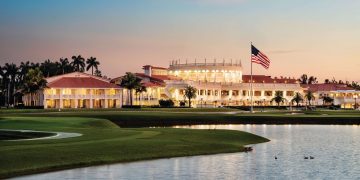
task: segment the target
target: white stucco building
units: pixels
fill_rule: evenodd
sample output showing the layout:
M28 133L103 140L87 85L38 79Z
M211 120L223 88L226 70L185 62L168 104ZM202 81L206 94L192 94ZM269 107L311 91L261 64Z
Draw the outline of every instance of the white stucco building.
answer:
M143 105L157 105L159 99L173 99L178 106L179 102L184 100L184 89L188 86L194 86L198 91L197 98L193 100L193 105L204 107L215 107L223 105L237 106L250 105L250 75L243 75L241 63L215 63L189 63L181 64L177 62L172 62L168 68L158 67L147 65L143 67L145 73L136 73L136 75L142 79L144 84L147 88L147 92L135 95L134 104ZM285 77L273 78L269 76L261 75L254 75L253 78L254 105L269 105L273 104L270 100L274 97L275 91L281 91L286 99L284 105L288 105L296 92L303 92L303 89L297 81L293 78ZM115 78L113 82L120 80L122 78Z
M44 106L45 110L47 108L120 108L122 103L122 89L118 86L110 82L109 80L94 76L85 73L77 72L46 78L47 82L47 87L43 89L38 91L34 94L25 94L23 97L23 101L26 106Z

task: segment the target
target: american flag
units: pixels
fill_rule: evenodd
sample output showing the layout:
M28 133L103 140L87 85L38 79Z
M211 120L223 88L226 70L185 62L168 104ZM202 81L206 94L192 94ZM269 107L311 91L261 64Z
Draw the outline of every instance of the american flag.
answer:
M265 54L258 50L255 46L251 45L251 60L254 64L255 63L262 65L264 68L268 69L270 65L270 60Z

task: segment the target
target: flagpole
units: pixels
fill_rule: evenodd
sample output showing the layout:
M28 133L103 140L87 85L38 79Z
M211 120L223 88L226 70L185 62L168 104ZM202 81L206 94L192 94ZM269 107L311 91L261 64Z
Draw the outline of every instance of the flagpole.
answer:
M252 60L250 56L251 70L251 78L250 82L251 80L250 84L251 88L250 94L251 98L250 96L251 101L251 105L250 112L253 113L253 74L252 63L253 65ZM251 47L250 49L251 53L250 53L252 57L252 41L251 43Z

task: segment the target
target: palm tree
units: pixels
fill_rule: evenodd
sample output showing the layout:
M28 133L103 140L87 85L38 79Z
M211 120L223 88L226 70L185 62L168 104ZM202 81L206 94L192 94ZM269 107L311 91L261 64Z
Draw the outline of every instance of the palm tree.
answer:
M310 107L311 105L311 101L315 99L315 97L312 91L307 91L305 95L305 97L307 100L309 104Z
M34 103L33 102L33 94L37 92L38 90L43 88L46 87L46 83L47 83L42 73L39 68L34 68L36 69L30 69L26 75L24 79L24 83L22 89L23 93L28 93L30 96L30 103L31 107Z
M283 92L281 91L275 91L275 94L274 98L271 99L271 102L275 102L274 101L278 104L277 105L279 109L280 103L282 103L287 99L283 98Z
M324 96L322 97L323 101L323 105L328 104L329 104L333 103L334 99L329 96Z
M57 68L56 63L53 62L49 59L46 60L42 63L40 65L40 69L42 72L44 76L49 77L56 74L56 72L55 72Z
M292 103L296 102L296 105L299 106L299 103L302 102L303 102L303 96L298 92L297 92L291 101Z
M30 68L31 68L30 63L31 62L27 61L25 62L21 62L20 67L19 65L20 70L19 74L21 81L25 78L24 77Z
M308 78L307 74L303 74L300 78L300 79L297 80L300 81L301 84L307 84L308 80Z
M4 72L2 67L0 65L0 106L4 105L5 101L5 96L6 86L7 82L6 84L6 79L5 72Z
M71 64L75 69L75 71L82 72L84 71L85 63L85 59L80 55L76 56L72 56L73 62L72 60Z
M58 65L58 68L61 70L62 74L66 74L65 73L67 69L70 65L69 60L68 62L68 58L60 58Z
M147 91L146 87L142 84L141 85L135 88L135 92L136 96L138 96L137 100L138 99L140 102L140 97L142 92L146 92Z
M185 89L185 93L184 94L185 98L189 99L188 100L189 106L190 109L191 107L191 99L196 98L197 94L197 89L191 86L187 86Z
M359 86L358 82L352 81L351 85L349 86L357 90L360 90L360 84Z
M316 84L317 82L317 78L313 76L310 76L308 79L308 84Z
M133 103L133 90L141 86L141 79L137 77L136 76L135 74L128 72L122 77L120 86L125 88L129 90L130 96L130 104L132 107Z
M8 78L7 93L7 104L13 104L10 101L10 97L14 95L16 87L15 88L16 78L17 77L19 73L19 69L14 63L8 64L10 63L6 63L4 67L5 73L5 77Z
M91 58L88 58L86 62L87 66L86 68L87 72L91 67L92 75L94 75L94 73L93 69L94 67L97 71L98 69L98 65L100 65L99 61L96 61L98 60L94 57L89 57Z
M95 74L95 76L102 77L102 72L100 70L96 69L95 72L94 76Z

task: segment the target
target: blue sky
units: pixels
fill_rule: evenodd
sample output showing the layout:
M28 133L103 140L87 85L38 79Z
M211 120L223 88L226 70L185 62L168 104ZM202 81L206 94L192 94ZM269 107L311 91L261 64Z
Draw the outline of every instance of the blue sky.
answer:
M116 0L101 1L97 0L63 0L59 1L43 0L0 0L0 62L42 61L49 58L56 60L62 57L69 57L76 54L80 54L86 57L95 56L101 61L101 68L106 75L113 77L118 76L127 71L140 71L142 65L149 64L161 66L167 66L172 59L212 59L242 59L245 73L249 73L249 45L251 41L271 58L272 62L271 67L268 71L256 66L254 70L256 74L266 74L276 76L300 76L303 72L322 78L335 76L339 79L360 80L360 63L359 59L360 37L360 1L352 0L319 0L315 1L305 0L279 0L275 1L255 0Z

